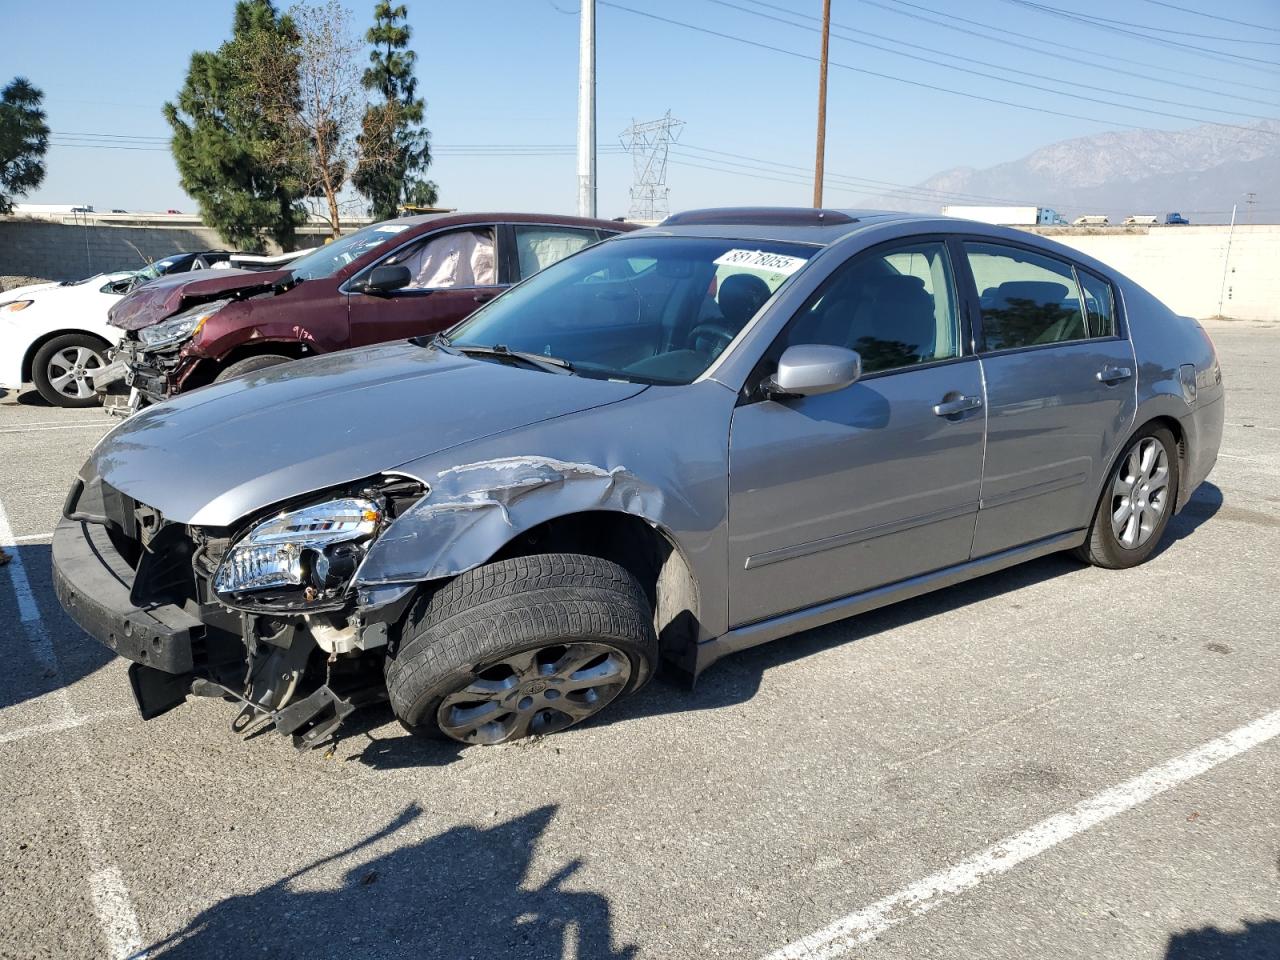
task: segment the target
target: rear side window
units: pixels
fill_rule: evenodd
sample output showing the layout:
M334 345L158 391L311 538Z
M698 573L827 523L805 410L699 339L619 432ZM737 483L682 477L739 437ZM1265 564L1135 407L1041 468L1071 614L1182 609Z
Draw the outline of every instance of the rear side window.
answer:
M1023 249L990 243L966 242L964 246L980 298L982 325L986 350L991 351L1081 340L1087 336L1074 270L1069 264Z
M520 279L526 278L597 241L598 231L554 226L523 225L515 224L514 231Z
M1118 333L1114 293L1111 284L1083 270L1078 269L1077 273L1083 293L1088 325L1088 332L1090 337L1115 337Z

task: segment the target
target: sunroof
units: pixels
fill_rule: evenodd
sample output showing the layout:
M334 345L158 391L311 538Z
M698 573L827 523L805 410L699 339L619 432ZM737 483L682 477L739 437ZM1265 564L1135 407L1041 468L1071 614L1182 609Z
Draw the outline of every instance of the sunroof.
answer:
M661 225L665 226L686 225L760 225L783 226L812 226L853 224L858 220L841 211L827 209L796 207L761 207L757 208L713 208L693 210L675 214L665 219Z

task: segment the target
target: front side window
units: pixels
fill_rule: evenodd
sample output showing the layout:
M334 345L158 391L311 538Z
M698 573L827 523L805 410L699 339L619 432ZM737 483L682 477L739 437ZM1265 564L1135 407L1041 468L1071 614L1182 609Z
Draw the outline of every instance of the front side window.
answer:
M514 231L519 273L522 280L596 242L596 231L564 227L515 224Z
M634 236L599 244L555 263L481 309L448 333L449 344L459 349L494 347L568 360L578 375L663 384L687 384L703 373L749 323L778 286L802 269L818 248L804 244L707 238Z
M1081 340L1086 337L1086 328L1072 266L1055 259L1015 247L982 242L965 242L964 246L979 294L984 341L987 351L1010 349Z
M1118 331L1114 293L1111 284L1083 270L1078 269L1077 274L1082 289L1088 324L1088 336L1101 338L1117 336Z
M959 356L960 341L954 280L944 242L927 241L857 255L834 272L792 321L772 351L779 356L788 345L823 344L847 347L860 353L864 372L871 373Z
M435 289L461 287L491 286L497 284L494 232L492 228L481 228L452 231L430 237L395 254L385 260L384 264L402 264L410 270L411 280L407 289Z

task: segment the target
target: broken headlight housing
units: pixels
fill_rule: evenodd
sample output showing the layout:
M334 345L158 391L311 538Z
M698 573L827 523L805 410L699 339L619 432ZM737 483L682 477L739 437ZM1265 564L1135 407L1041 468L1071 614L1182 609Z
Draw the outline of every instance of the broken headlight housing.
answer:
M145 349L159 349L171 346L192 338L197 335L207 319L231 302L231 300L222 300L201 304L162 322L139 330L138 335Z
M256 524L227 551L213 578L213 589L222 598L241 594L283 589L287 594L301 594L298 599L315 600L330 599L343 592L384 519L382 506L366 497L345 497L282 513Z

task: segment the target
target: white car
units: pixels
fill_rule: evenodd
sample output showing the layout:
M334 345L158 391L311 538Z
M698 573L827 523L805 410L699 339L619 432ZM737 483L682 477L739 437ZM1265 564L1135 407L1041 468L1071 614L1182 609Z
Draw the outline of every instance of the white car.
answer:
M32 382L44 400L61 407L83 407L98 404L93 383L94 372L105 366L108 347L118 339L119 331L107 325L108 311L130 287L135 271L99 274L80 281L33 285L0 292L0 388L18 391L25 382Z
M108 325L108 311L122 297L136 287L160 276L209 268L228 259L228 251L204 251L169 255L140 270L98 274L84 280L36 284L0 292L0 389L19 390L24 383L32 382L44 400L61 407L88 407L100 402L95 390L94 374L106 366L108 348L119 340L120 331Z

